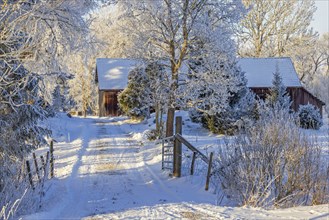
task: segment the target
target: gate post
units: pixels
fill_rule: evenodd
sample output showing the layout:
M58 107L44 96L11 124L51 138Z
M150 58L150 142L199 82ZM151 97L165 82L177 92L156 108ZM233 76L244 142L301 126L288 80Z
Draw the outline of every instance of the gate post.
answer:
M177 140L179 139L175 138L174 141L174 153L173 176L176 177L180 177L181 175L182 156L182 143ZM177 116L176 119L175 130L175 134L182 134L182 118L181 116Z

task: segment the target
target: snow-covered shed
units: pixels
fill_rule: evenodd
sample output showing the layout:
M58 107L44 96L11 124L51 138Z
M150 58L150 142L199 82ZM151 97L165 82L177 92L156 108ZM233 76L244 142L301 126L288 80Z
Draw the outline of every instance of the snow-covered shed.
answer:
M119 93L126 88L128 80L128 74L132 69L140 64L140 61L136 60L128 59L122 59L100 58L96 58L96 77L95 79L98 84L99 98L99 116L116 116L120 114L118 106L118 102L117 97Z
M322 115L322 107L324 103L313 95L303 87L299 79L291 59L287 57L283 57L281 58L240 58L238 62L248 81L248 87L261 98L265 98L272 85L273 74L278 66L278 68L288 92L292 100L292 107L296 112L300 105L308 104L309 103L318 107ZM98 58L96 61L96 82L98 83L99 95L99 116L115 116L120 114L117 97L118 93L127 87L129 72L135 67L142 64L140 60L103 58Z
M316 97L303 87L300 81L292 61L290 57L281 57L279 58L240 58L238 62L241 68L245 73L245 75L248 81L248 87L256 94L261 98L264 99L272 86L273 73L278 69L281 75L283 83L286 87L292 101L292 107L296 112L300 105L311 104L315 105L320 111L322 116L322 108L324 103Z

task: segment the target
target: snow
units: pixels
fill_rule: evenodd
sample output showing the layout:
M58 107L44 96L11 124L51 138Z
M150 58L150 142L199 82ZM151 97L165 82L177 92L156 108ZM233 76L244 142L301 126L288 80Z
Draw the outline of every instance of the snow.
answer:
M276 70L276 66L278 66L280 73L282 77L283 83L286 87L302 87L296 71L290 58L286 57L280 58L239 58L238 64L245 73L245 75L248 81L248 87L272 87L273 74Z
M43 200L43 206L36 212L21 216L22 219L149 219L171 219L175 218L194 219L288 219L302 219L309 218L324 219L328 217L328 205L315 206L273 210L265 210L260 208L242 207L235 207L226 202L220 206L216 205L216 198L212 184L209 191L204 190L205 175L201 172L191 176L183 172L183 178L172 178L165 172L161 170L161 145L145 140L145 132L154 128L154 117L140 123L129 119L125 117L101 118L92 117L86 118L73 117L69 118L64 115L49 120L49 126L53 129L56 142L54 146L55 164L55 178L46 182L45 193ZM224 136L211 134L199 125L191 122L185 111L177 111L176 115L183 116L183 135L202 151L206 153L213 149ZM326 134L328 127L328 121L325 126L318 131L309 132L322 137ZM323 142L329 143L329 138L323 140ZM38 151L47 151L46 147Z
M107 90L126 89L128 82L128 76L130 71L139 66L143 66L143 61L136 59L129 59L121 58L123 59L101 58L96 58L96 67L97 71L98 83L99 90ZM188 73L188 67L184 62L180 68L180 72ZM161 61L162 65L169 70L170 63L165 61ZM180 75L180 80L184 80L184 76Z
M125 89L127 85L129 72L133 69L139 64L141 63L141 62L137 60L125 59L119 59L101 58L97 58L96 63L97 72L98 80L99 90L120 89Z

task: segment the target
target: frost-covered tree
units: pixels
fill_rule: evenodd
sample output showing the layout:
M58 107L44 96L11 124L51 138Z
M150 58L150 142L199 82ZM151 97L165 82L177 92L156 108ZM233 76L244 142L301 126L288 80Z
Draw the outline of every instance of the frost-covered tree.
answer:
M136 37L136 35L131 31L131 27L137 25L132 23L131 17L125 17L124 15L127 2L123 2L122 4L111 4L108 6L103 7L91 14L90 32L95 37L94 41L98 49L97 52L98 57L133 58L139 59L145 57L146 51L142 46L147 42L141 42L141 39ZM139 29L144 28L138 23Z
M65 102L65 98L63 94L61 94L61 90L59 85L57 85L54 90L52 96L53 96L52 101L52 108L56 111L58 112L59 111L63 110L63 106Z
M148 76L146 75L144 67L137 67L129 73L128 79L128 83L127 88L122 91L118 96L118 100L120 109L123 113L134 118L141 118L148 117L150 113L150 109L153 105L153 100L151 96L150 86L150 82Z
M42 127L39 123L47 117L47 109L43 99L39 94L38 86L39 76L26 70L20 62L7 59L0 61L0 150L0 205L2 212L6 212L5 207L15 201L21 192L21 182L24 178L23 174L20 170L25 156L40 145L45 143L44 136L49 135L49 131Z
M145 61L144 65L137 67L129 73L128 79L128 83L127 87L124 91L120 93L118 97L120 109L124 112L123 113L132 117L140 118L149 117L150 110L154 110L156 115L156 135L161 136L163 132L163 121L162 116L166 108L166 102L168 98L168 71L164 62L158 61Z
M291 105L290 97L288 93L284 84L283 83L282 79L278 65L276 65L276 70L273 74L272 86L266 98L266 103L271 107L277 106L283 109L289 109Z
M292 41L296 41L293 43L299 43L294 39L298 38L301 39L299 46L303 46L311 41L315 34L310 33L310 24L312 20L312 16L316 9L314 4L314 0L291 0L287 1L277 0L273 0L269 1L265 0L243 0L244 5L249 11L246 17L240 23L241 28L239 32L239 52L241 56L263 57L270 56L281 56L286 55L291 48Z
M307 105L303 105L299 106L299 108L297 114L299 118L299 124L302 128L309 129L314 129L318 130L323 124L322 117L319 111L314 105L309 104Z
M194 74L193 78L189 81L186 92L187 103L191 106L192 115L196 120L201 122L214 133L232 133L241 128L246 126L254 118L253 114L256 106L255 96L248 90L246 83L247 83L243 73L236 65L234 62L230 64L226 63L220 64L213 69L208 69ZM204 64L201 66L205 67L207 65Z
M219 132L223 133L232 132L237 125L235 123L239 120L241 120L249 114L254 105L254 99L247 86L247 82L242 71L237 65L235 55L235 43L230 37L232 33L231 29L226 28L221 25L217 26L212 21L212 17L205 16L196 22L196 26L201 26L195 32L194 40L195 44L191 46L190 53L190 59L188 60L189 72L181 89L182 97L177 97L183 98L191 109L190 112L196 116L201 116L201 121L214 132Z
M0 126L0 207L4 207L9 202L13 202L17 197L10 193L19 191L18 186L22 180L20 171L23 159L29 152L42 144L45 144L44 137L50 133L38 123L46 118L49 105L45 100L46 92L50 97L54 87L48 88L42 86L49 75L60 69L59 63L61 55L79 45L79 37L84 28L85 20L81 17L86 5L93 1L65 1L61 0L47 1L18 0L20 1L7 0L0 3ZM2 212L7 211L1 208Z
M227 0L223 1L211 0L165 0L161 1L133 0L128 3L125 1L118 1L122 8L125 12L123 17L131 18L133 24L138 24L139 28L136 30L135 25L130 29L133 36L139 39L139 42L145 42L137 45L144 51L146 50L150 51L146 55L156 59L167 60L170 62L169 68L170 70L169 89L168 110L166 128L166 135L170 137L173 133L173 126L175 110L177 103L176 97L179 86L179 75L181 75L181 69L184 62L188 57L191 51L192 47L196 48L198 46L195 40L200 32L211 29L204 29L205 26L219 26L223 28L223 32L236 24L241 17L242 5L239 1L233 1Z
M329 33L325 33L312 45L310 49L303 53L304 55L299 56L300 60L296 65L296 69L300 69L299 74L306 88L310 91L317 97L326 103L325 109L328 114L329 112L329 53L328 49L329 39ZM308 54L307 58L305 54Z
M168 90L169 86L170 70L168 70L167 65L162 61L147 61L146 68L145 66L145 71L150 83L150 89L153 106L151 108L155 110L156 132L156 136L161 137L164 135L163 132L164 127L163 124L163 115L168 108L167 103L169 96L169 92Z

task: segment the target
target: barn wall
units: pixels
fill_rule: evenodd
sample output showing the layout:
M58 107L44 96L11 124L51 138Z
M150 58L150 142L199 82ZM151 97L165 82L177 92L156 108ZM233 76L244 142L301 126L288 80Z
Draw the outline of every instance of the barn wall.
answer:
M105 111L104 100L103 95L104 97L104 91L99 90L99 100L98 98L99 106L99 117L101 117L105 116Z
M301 87L288 87L287 90L291 98L292 102L291 108L295 111L298 111L300 105L312 104L318 108L322 116L322 107L324 103L322 102L309 92L305 89ZM264 99L265 99L270 90L269 88L250 88L259 98Z
M120 115L120 111L118 105L118 100L117 98L118 94L123 90L100 90L99 93L99 116L101 117L112 116L116 116Z
M322 108L324 104L324 103L317 98L305 89L303 88L296 88L295 91L296 94L294 94L295 98L294 97L296 108L297 111L300 104L301 105L311 104L315 106L319 109L321 116L322 114Z

